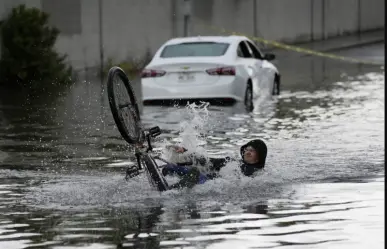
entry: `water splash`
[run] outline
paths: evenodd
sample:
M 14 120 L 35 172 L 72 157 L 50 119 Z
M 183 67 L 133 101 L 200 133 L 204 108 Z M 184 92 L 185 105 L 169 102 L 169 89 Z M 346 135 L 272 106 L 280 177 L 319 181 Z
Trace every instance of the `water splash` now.
M 209 113 L 208 109 L 209 103 L 203 102 L 200 104 L 193 103 L 187 105 L 185 110 L 186 118 L 182 120 L 179 124 L 179 130 L 177 138 L 173 139 L 177 146 L 181 146 L 188 150 L 188 154 L 177 154 L 170 150 L 164 149 L 163 153 L 163 157 L 172 162 L 180 162 L 186 160 L 186 155 L 189 154 L 194 154 L 199 155 L 203 157 L 208 158 L 207 150 L 202 146 L 206 144 L 206 130 L 210 127 L 207 127 L 208 122 L 209 118 Z
M 180 127 L 181 145 L 185 147 L 185 148 L 194 152 L 203 152 L 200 146 L 206 143 L 204 136 L 204 129 L 209 117 L 208 107 L 209 103 L 203 103 L 199 105 L 194 103 L 187 106 L 188 113 L 190 117 L 190 120 L 185 120 L 181 122 Z

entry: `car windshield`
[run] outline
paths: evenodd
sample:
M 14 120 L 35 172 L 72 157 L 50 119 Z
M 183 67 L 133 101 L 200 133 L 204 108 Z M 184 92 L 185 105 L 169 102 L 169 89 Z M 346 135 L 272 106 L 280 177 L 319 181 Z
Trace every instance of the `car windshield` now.
M 160 57 L 164 58 L 179 57 L 184 57 L 207 56 L 220 56 L 224 55 L 230 45 L 226 43 L 208 42 L 191 42 L 189 43 L 184 43 L 169 45 L 164 48 L 162 52 Z

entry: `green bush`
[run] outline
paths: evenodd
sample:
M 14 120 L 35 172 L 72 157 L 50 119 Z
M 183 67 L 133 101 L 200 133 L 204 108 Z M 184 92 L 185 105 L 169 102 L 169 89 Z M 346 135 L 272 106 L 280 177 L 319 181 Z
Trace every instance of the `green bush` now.
M 126 73 L 129 78 L 136 78 L 141 72 L 146 65 L 151 61 L 152 57 L 150 51 L 148 50 L 145 54 L 145 55 L 140 58 L 129 58 L 123 61 L 119 62 L 115 62 L 112 58 L 108 58 L 107 62 L 105 64 L 103 69 L 103 73 L 102 77 L 106 76 L 111 67 L 116 66 L 120 67 Z
M 17 7 L 13 8 L 8 17 L 0 23 L 1 49 L 0 72 L 0 82 L 4 84 L 23 86 L 33 89 L 40 89 L 48 87 L 48 85 L 59 85 L 71 83 L 72 68 L 66 65 L 65 60 L 66 56 L 62 56 L 57 53 L 54 48 L 59 31 L 57 28 L 48 26 L 49 15 L 36 8 L 27 8 L 24 4 Z

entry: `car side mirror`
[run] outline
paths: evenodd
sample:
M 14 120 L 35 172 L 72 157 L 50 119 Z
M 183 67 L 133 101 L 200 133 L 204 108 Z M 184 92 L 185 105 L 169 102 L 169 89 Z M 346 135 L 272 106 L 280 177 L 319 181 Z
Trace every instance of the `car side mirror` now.
M 270 53 L 268 53 L 264 55 L 264 60 L 270 61 L 275 59 L 275 55 Z

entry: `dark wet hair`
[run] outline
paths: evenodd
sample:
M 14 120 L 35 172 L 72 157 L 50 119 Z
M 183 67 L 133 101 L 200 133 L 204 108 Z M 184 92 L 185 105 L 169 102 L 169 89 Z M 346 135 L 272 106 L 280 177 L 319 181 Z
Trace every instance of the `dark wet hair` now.
M 267 147 L 264 141 L 260 139 L 254 139 L 256 140 L 249 141 L 249 142 L 242 146 L 241 145 L 240 152 L 243 160 L 243 158 L 244 150 L 248 147 L 250 146 L 253 147 L 258 154 L 258 160 L 259 160 L 257 164 L 258 164 L 262 167 L 264 167 L 266 159 L 267 153 Z

